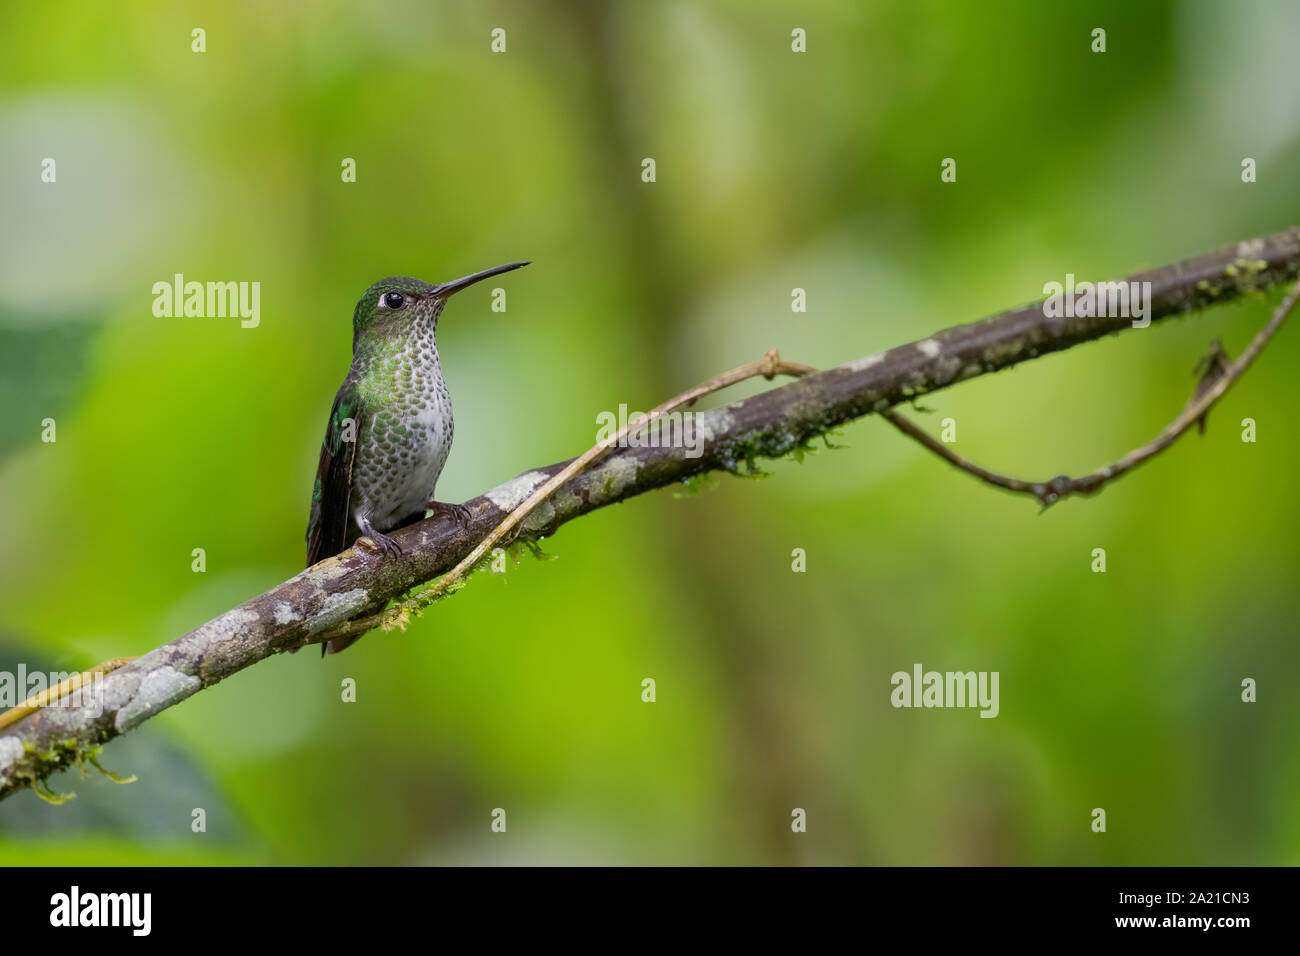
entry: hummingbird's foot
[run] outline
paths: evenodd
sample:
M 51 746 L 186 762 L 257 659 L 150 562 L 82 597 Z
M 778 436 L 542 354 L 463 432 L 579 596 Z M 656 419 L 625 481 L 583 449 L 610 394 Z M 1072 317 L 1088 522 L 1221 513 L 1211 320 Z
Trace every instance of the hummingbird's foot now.
M 373 528 L 368 521 L 359 521 L 359 526 L 365 536 L 358 539 L 357 544 L 361 545 L 365 541 L 368 550 L 375 551 L 381 551 L 384 556 L 399 556 L 402 552 L 401 548 L 394 538 Z
M 463 526 L 468 522 L 471 516 L 471 511 L 466 505 L 441 502 L 430 500 L 425 507 L 432 512 L 435 518 L 440 514 L 446 514 L 455 524 Z

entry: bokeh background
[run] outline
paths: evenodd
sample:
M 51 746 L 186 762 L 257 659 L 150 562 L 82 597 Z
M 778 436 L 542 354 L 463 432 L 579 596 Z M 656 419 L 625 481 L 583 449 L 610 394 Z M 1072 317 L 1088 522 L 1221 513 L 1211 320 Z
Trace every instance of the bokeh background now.
M 390 273 L 441 280 L 521 257 L 534 265 L 455 299 L 439 333 L 458 429 L 438 496 L 456 502 L 592 444 L 599 411 L 644 407 L 775 347 L 792 361 L 832 365 L 1039 297 L 1046 280 L 1117 277 L 1298 223 L 1300 115 L 1293 70 L 1300 11 L 1294 3 L 506 3 L 123 3 L 6 4 L 0 34 L 0 481 L 0 665 L 69 670 L 154 647 L 300 571 L 308 500 L 324 420 L 349 361 L 351 309 L 362 289 Z M 27 791 L 0 805 L 0 863 L 1278 864 L 1300 862 L 1296 440 L 1300 331 L 1288 327 L 1195 436 L 1093 499 L 1072 500 L 1046 513 L 951 470 L 874 418 L 843 428 L 838 449 L 771 466 L 766 480 L 722 478 L 698 495 L 659 491 L 571 524 L 543 545 L 556 561 L 525 560 L 437 605 L 405 633 L 375 634 L 323 662 L 313 653 L 271 659 L 165 713 L 105 751 L 105 766 L 141 778 L 127 787 L 66 772 L 50 782 L 78 799 L 52 808 Z M 956 419 L 960 454 L 1028 478 L 1086 471 L 1147 440 L 1177 413 L 1195 383 L 1190 370 L 1214 336 L 1236 354 L 1264 320 L 1274 295 L 1082 347 L 928 397 L 924 424 Z M 891 709 L 889 675 L 919 662 L 928 669 L 1000 671 L 1001 715 Z M 261 324 L 153 317 L 151 285 L 178 272 L 197 280 L 261 281 Z M 1258 703 L 1240 702 L 1241 678 L 1259 680 Z M 942 158 L 957 158 L 958 182 L 940 183 Z M 57 159 L 57 184 L 40 183 L 42 158 Z M 808 833 L 790 833 L 792 808 L 808 811 Z M 1090 832 L 1092 808 L 1107 809 L 1108 833 Z M 507 312 L 489 310 L 494 284 L 507 288 Z M 1244 156 L 1258 161 L 1258 183 L 1240 182 Z M 1089 571 L 1094 547 L 1107 548 L 1108 572 Z M 1107 53 L 1090 52 L 1092 28 L 1107 29 Z M 508 833 L 489 832 L 495 807 L 507 809 Z M 807 289 L 808 312 L 791 312 L 792 288 Z M 791 572 L 791 549 L 807 550 L 807 573 Z M 207 53 L 191 53 L 192 28 L 206 29 Z M 39 441 L 45 417 L 57 419 L 57 443 Z M 657 183 L 641 182 L 642 158 L 657 160 Z M 642 678 L 657 680 L 657 703 L 641 702 Z M 1242 418 L 1258 422 L 1258 442 L 1241 442 Z M 357 182 L 341 182 L 342 158 L 356 158 Z M 793 28 L 807 30 L 807 53 L 791 52 Z M 191 832 L 193 808 L 206 809 L 207 833 Z M 191 571 L 193 548 L 207 550 L 207 573 Z M 344 677 L 358 683 L 356 703 L 340 701 Z

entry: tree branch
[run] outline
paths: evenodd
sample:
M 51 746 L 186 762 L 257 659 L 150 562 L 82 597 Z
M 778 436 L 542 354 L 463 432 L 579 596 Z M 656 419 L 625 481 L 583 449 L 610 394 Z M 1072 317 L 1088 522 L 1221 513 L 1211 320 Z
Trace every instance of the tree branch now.
M 275 653 L 316 642 L 354 618 L 371 615 L 416 586 L 453 567 L 541 485 L 568 465 L 567 461 L 527 472 L 467 503 L 471 516 L 460 526 L 440 515 L 395 533 L 404 553 L 392 559 L 350 548 L 95 681 L 95 700 L 75 706 L 50 705 L 31 713 L 0 732 L 0 798 L 37 783 L 56 769 L 89 763 L 106 742 L 214 683 Z M 949 385 L 1130 328 L 1130 318 L 1111 316 L 1046 317 L 1040 303 L 1019 307 L 981 321 L 941 331 L 924 340 L 870 355 L 696 416 L 697 433 L 704 439 L 700 457 L 686 457 L 684 447 L 624 447 L 565 483 L 522 524 L 523 534 L 546 537 L 565 523 L 594 510 L 711 470 L 736 471 L 760 457 L 779 458 L 842 424 Z M 1300 227 L 1226 247 L 1214 253 L 1129 277 L 1126 282 L 1150 282 L 1152 322 L 1264 290 L 1300 276 Z
M 1078 478 L 1061 475 L 1048 481 L 1028 481 L 996 474 L 956 454 L 905 417 L 891 408 L 879 413 L 898 429 L 959 469 L 967 472 L 987 483 L 1012 492 L 1030 495 L 1040 500 L 1043 510 L 1072 494 L 1091 495 L 1100 491 L 1103 486 L 1141 465 L 1169 447 L 1194 424 L 1198 424 L 1203 434 L 1208 411 L 1244 373 L 1282 325 L 1300 297 L 1299 281 L 1276 308 L 1269 322 L 1257 334 L 1237 361 L 1229 362 L 1218 340 L 1197 367 L 1206 367 L 1194 394 L 1177 418 L 1153 439 L 1114 462 Z

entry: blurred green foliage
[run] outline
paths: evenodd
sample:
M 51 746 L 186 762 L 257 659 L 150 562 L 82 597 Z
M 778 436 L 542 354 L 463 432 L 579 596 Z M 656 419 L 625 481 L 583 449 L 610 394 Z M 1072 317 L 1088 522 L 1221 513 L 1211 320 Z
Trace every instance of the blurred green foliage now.
M 1296 224 L 1300 118 L 1290 67 L 1300 14 L 1293 3 L 637 3 L 93 3 L 8 5 L 0 41 L 0 362 L 5 400 L 0 615 L 6 657 L 72 668 L 154 647 L 297 572 L 317 445 L 349 358 L 351 306 L 372 280 L 395 273 L 439 280 L 521 257 L 535 264 L 507 279 L 508 311 L 492 313 L 486 286 L 455 299 L 439 331 L 458 429 L 438 496 L 462 501 L 528 468 L 577 454 L 594 440 L 597 412 L 653 403 L 774 347 L 790 360 L 829 366 L 1039 297 L 1044 281 L 1118 276 Z M 840 444 L 754 483 L 724 478 L 700 496 L 651 495 L 569 525 L 545 547 L 560 559 L 481 577 L 402 633 L 370 635 L 342 656 L 273 658 L 167 712 L 104 753 L 107 767 L 142 778 L 127 787 L 65 774 L 50 782 L 79 800 L 53 809 L 26 792 L 0 805 L 0 863 L 893 863 L 1248 864 L 1300 862 L 1297 651 L 1296 329 L 1287 329 L 1195 437 L 1091 500 L 1072 500 L 1045 513 L 950 470 L 873 418 L 845 428 Z M 1193 386 L 1191 367 L 1216 335 L 1236 354 L 1266 317 L 1267 302 L 1253 301 L 1084 347 L 928 397 L 927 425 L 955 417 L 961 454 L 1029 478 L 1085 471 L 1146 440 L 1176 414 Z M 1001 715 L 891 709 L 889 675 L 913 665 L 1001 672 Z M 150 286 L 178 272 L 195 279 L 261 281 L 261 321 L 154 318 Z M 190 809 L 208 808 L 209 832 L 192 834 Z M 1107 809 L 1109 833 L 1090 833 L 1091 808 Z M 1259 182 L 1240 182 L 1241 157 L 1259 161 Z M 1245 676 L 1259 680 L 1259 703 L 1239 702 Z M 1107 548 L 1108 573 L 1089 572 L 1092 548 Z M 958 182 L 939 183 L 942 158 L 957 158 Z M 793 807 L 808 810 L 808 833 L 789 832 Z M 489 832 L 494 807 L 508 810 L 507 834 Z M 38 181 L 45 156 L 57 159 L 57 184 Z M 790 312 L 793 287 L 807 289 L 808 313 Z M 1108 30 L 1107 53 L 1089 52 L 1095 26 Z M 807 30 L 808 53 L 790 52 L 792 28 Z M 39 441 L 43 418 L 57 418 L 57 443 Z M 1240 441 L 1242 418 L 1258 421 L 1258 443 Z M 340 182 L 343 157 L 357 160 L 357 183 Z M 342 678 L 358 681 L 357 702 L 340 702 Z M 190 52 L 192 28 L 206 29 L 207 53 Z M 507 53 L 489 51 L 494 27 L 507 30 Z M 657 703 L 641 702 L 642 678 L 657 680 Z M 790 572 L 794 547 L 808 552 L 807 573 Z M 639 178 L 645 156 L 657 159 L 657 183 Z M 207 573 L 190 571 L 195 547 L 207 549 Z

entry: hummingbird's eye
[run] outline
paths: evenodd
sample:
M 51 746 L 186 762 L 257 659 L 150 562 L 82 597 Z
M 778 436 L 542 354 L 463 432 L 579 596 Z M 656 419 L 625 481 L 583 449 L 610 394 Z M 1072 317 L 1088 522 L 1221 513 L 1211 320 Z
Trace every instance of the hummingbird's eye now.
M 405 303 L 405 296 L 399 292 L 388 292 L 383 295 L 382 300 L 383 304 L 390 310 L 398 310 L 402 308 Z

